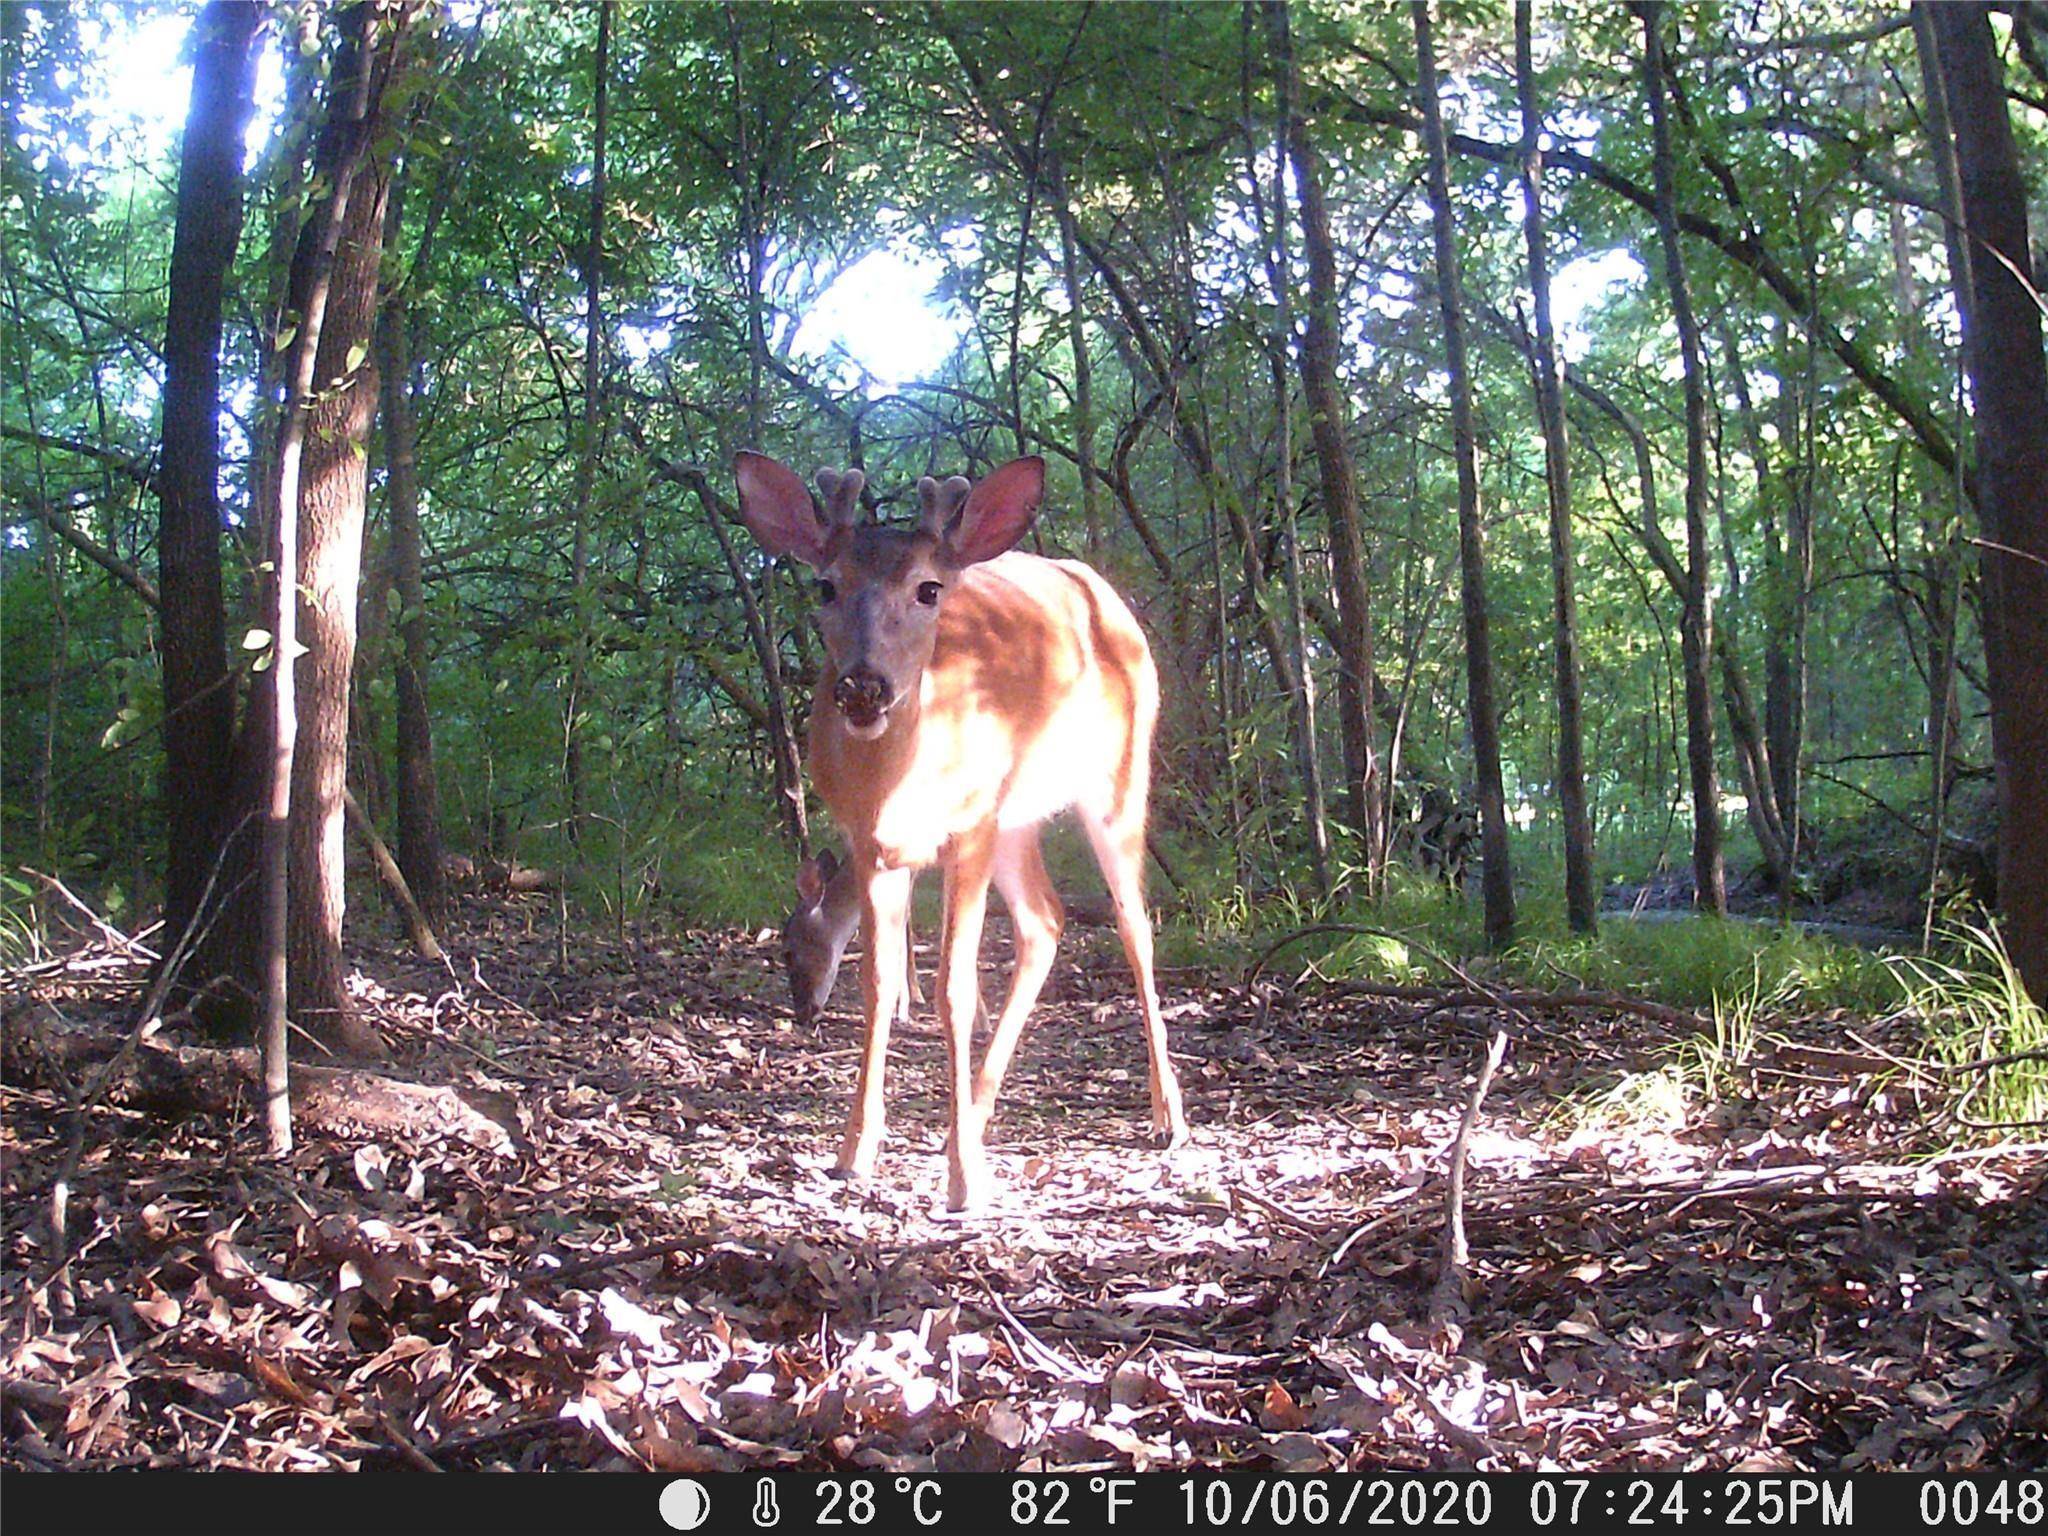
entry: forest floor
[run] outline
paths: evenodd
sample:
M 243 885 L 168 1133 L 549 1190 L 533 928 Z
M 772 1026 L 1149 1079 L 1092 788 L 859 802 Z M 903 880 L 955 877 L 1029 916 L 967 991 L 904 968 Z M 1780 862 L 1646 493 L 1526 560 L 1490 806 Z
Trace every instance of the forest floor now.
M 2048 1161 L 2038 1146 L 1948 1153 L 1897 1057 L 1920 1054 L 1904 1021 L 1771 1018 L 1714 1101 L 1660 1122 L 1560 1115 L 1561 1104 L 1674 1061 L 1691 1031 L 1621 1011 L 1525 1015 L 1468 1140 L 1466 1283 L 1441 1292 L 1446 1163 L 1498 1013 L 1285 985 L 1248 997 L 1233 975 L 1174 970 L 1163 985 L 1194 1141 L 1171 1155 L 1147 1147 L 1144 1052 L 1112 935 L 1073 928 L 991 1129 L 998 1205 L 971 1221 L 943 1217 L 944 1049 L 928 1012 L 895 1035 L 890 1134 L 876 1179 L 856 1187 L 826 1177 L 854 1078 L 859 1025 L 842 998 L 817 1035 L 792 1029 L 772 937 L 698 931 L 573 940 L 563 967 L 546 902 L 471 906 L 447 970 L 390 949 L 361 952 L 361 1003 L 385 1028 L 399 1076 L 459 1086 L 517 1128 L 515 1148 L 304 1135 L 288 1167 L 265 1162 L 250 1112 L 162 1120 L 114 1105 L 88 1115 L 69 1201 L 70 1263 L 53 1271 L 48 1198 L 72 1133 L 62 1087 L 11 1070 L 3 1094 L 0 1467 L 1066 1470 L 1103 1468 L 1938 1469 L 2039 1466 L 2048 1458 Z M 125 1029 L 139 1001 L 139 970 L 110 951 L 82 952 L 71 967 L 9 978 L 9 1027 Z

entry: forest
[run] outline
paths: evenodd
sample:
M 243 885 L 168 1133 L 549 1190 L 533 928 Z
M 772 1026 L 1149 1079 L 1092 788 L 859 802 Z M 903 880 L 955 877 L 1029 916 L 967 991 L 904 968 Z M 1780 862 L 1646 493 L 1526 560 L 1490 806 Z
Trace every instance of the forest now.
M 2048 5 L 2039 1 L 1005 0 L 4 0 L 0 393 L 0 1466 L 8 1468 L 763 1471 L 1355 1470 L 1990 1471 L 2048 1458 L 2048 308 L 2030 230 L 2048 212 Z

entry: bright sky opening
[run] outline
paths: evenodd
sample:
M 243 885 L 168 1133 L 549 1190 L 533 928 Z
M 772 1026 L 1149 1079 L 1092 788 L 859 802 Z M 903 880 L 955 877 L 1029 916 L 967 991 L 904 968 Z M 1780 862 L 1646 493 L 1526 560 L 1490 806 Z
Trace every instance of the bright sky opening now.
M 906 246 L 894 246 L 870 253 L 841 273 L 807 314 L 792 341 L 792 352 L 801 357 L 824 357 L 840 351 L 862 370 L 870 395 L 893 393 L 906 383 L 932 374 L 949 358 L 968 328 L 965 319 L 949 306 L 942 308 L 933 302 L 933 289 L 948 269 L 942 260 Z

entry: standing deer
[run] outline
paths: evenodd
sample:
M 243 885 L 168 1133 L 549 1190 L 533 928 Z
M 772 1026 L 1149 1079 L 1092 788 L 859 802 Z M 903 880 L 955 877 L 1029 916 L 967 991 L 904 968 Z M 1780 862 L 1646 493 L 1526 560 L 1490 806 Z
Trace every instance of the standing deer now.
M 809 735 L 812 781 L 848 842 L 867 938 L 860 967 L 867 1034 L 856 1095 L 834 1169 L 842 1177 L 871 1176 L 884 1132 L 883 1086 L 889 1030 L 903 983 L 903 968 L 878 959 L 903 955 L 913 872 L 938 863 L 946 879 L 937 1001 L 953 1079 L 946 1204 L 955 1212 L 982 1206 L 990 1191 L 984 1137 L 1009 1060 L 1051 965 L 1065 916 L 1040 859 L 1039 824 L 1066 807 L 1075 807 L 1103 872 L 1135 979 L 1148 1050 L 1152 1130 L 1164 1146 L 1179 1146 L 1189 1135 L 1157 999 L 1142 879 L 1151 743 L 1160 692 L 1149 648 L 1128 606 L 1086 565 L 1009 552 L 1034 519 L 1044 492 L 1043 460 L 1015 459 L 973 486 L 963 477 L 918 482 L 922 516 L 915 529 L 858 524 L 862 472 L 819 471 L 823 518 L 800 478 L 771 458 L 745 451 L 735 457 L 742 520 L 768 552 L 797 558 L 817 572 L 818 621 L 826 656 Z M 970 1056 L 987 888 L 993 883 L 1010 911 L 1016 941 L 1012 984 L 977 1073 Z

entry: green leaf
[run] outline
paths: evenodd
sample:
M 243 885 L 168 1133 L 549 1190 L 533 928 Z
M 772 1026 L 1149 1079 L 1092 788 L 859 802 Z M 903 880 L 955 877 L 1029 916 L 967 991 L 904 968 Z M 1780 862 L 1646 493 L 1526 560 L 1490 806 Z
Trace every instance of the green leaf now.
M 344 372 L 353 372 L 360 367 L 368 354 L 368 345 L 363 342 L 358 342 L 350 347 L 346 355 Z
M 261 650 L 271 645 L 274 636 L 269 630 L 261 628 L 251 628 L 244 636 L 241 643 L 243 651 Z

